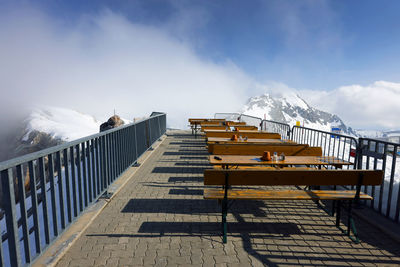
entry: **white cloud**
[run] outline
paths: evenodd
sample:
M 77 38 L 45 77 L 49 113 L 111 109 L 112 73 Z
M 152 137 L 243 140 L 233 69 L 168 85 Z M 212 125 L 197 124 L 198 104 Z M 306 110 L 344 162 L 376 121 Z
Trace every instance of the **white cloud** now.
M 366 86 L 360 85 L 355 85 L 343 86 L 331 91 L 315 91 L 307 90 L 299 91 L 300 95 L 304 97 L 311 105 L 338 115 L 350 126 L 357 128 L 373 129 L 378 128 L 389 129 L 400 128 L 400 122 L 399 118 L 400 112 L 400 83 L 395 83 L 384 81 L 378 81 Z
M 120 15 L 108 11 L 96 16 L 85 16 L 77 23 L 73 23 L 67 27 L 62 22 L 47 16 L 35 9 L 25 9 L 11 12 L 0 17 L 0 87 L 1 93 L 0 112 L 4 113 L 25 107 L 29 109 L 35 105 L 44 105 L 59 106 L 76 109 L 103 119 L 112 114 L 114 107 L 121 116 L 130 119 L 148 114 L 152 111 L 164 111 L 168 113 L 169 126 L 185 127 L 188 117 L 203 116 L 212 116 L 214 112 L 238 110 L 246 99 L 245 93 L 252 84 L 252 80 L 232 63 L 217 64 L 202 59 L 186 44 L 157 28 L 132 23 Z

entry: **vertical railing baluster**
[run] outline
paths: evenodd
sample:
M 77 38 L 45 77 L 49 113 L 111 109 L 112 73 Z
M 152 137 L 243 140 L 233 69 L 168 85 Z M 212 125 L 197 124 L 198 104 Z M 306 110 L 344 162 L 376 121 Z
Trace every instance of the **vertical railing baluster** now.
M 47 199 L 46 184 L 45 169 L 44 158 L 40 156 L 39 161 L 39 170 L 41 186 L 41 192 L 42 202 L 43 214 L 44 224 L 45 240 L 46 244 L 50 244 L 50 229 L 48 216 Z
M 111 156 L 112 168 L 113 182 L 117 177 L 117 161 L 115 156 L 116 152 L 115 139 L 115 132 L 112 132 L 111 135 Z
M 3 195 L 2 203 L 5 214 L 5 220 L 7 229 L 8 239 L 9 253 L 11 266 L 21 266 L 21 262 L 19 242 L 18 232 L 16 206 L 15 202 L 14 189 L 14 182 L 13 173 L 11 168 L 1 171 L 1 180 Z
M 138 147 L 137 142 L 137 124 L 135 124 L 134 127 L 134 134 L 135 150 L 135 162 L 137 162 L 138 158 L 138 149 L 137 145 Z
M 379 212 L 382 212 L 383 193 L 384 192 L 385 184 L 385 179 L 382 183 L 380 188 L 379 189 L 379 206 L 378 208 Z M 387 148 L 387 144 L 385 144 L 383 148 L 382 169 L 384 173 L 384 176 L 386 173 L 386 160 Z M 376 144 L 377 149 L 375 150 L 378 151 L 379 151 L 379 146 L 380 145 Z M 376 163 L 374 166 L 374 170 L 378 169 L 377 168 Z M 377 160 L 376 158 L 375 160 Z
M 161 135 L 161 131 L 160 120 L 160 116 L 157 117 L 158 127 L 158 134 L 160 138 Z
M 81 145 L 81 157 L 80 161 L 82 168 L 82 174 L 83 188 L 84 206 L 85 207 L 89 206 L 88 205 L 88 196 L 87 169 L 87 155 L 86 151 L 85 142 L 82 142 Z
M 58 236 L 58 226 L 57 213 L 56 198 L 55 193 L 54 170 L 54 166 L 53 155 L 49 153 L 48 158 L 49 180 L 50 182 L 50 190 L 52 213 L 53 223 L 53 232 L 55 237 Z
M 77 217 L 78 215 L 78 201 L 77 197 L 78 197 L 77 191 L 77 187 L 76 182 L 77 184 L 76 165 L 76 154 L 74 151 L 74 146 L 71 146 L 70 149 L 70 160 L 71 164 L 72 182 L 72 191 L 73 203 L 74 213 L 74 217 Z
M 375 186 L 372 186 L 371 189 L 371 193 L 373 198 L 370 203 L 371 204 L 370 206 L 374 207 L 375 199 Z M 377 159 L 378 158 L 374 157 L 373 162 L 373 169 L 376 170 L 377 166 Z M 374 151 L 376 154 L 378 151 L 378 147 L 376 144 Z M 369 194 L 368 189 L 365 185 L 365 192 Z M 378 202 L 378 206 L 380 201 L 380 199 Z
M 36 253 L 39 254 L 41 253 L 41 238 L 39 222 L 38 209 L 38 204 L 36 186 L 36 176 L 33 161 L 29 161 L 28 165 L 29 169 L 30 188 L 30 192 L 32 207 L 33 218 L 34 228 L 35 241 L 36 249 Z
M 67 148 L 63 150 L 63 156 L 64 170 L 65 176 L 66 192 L 67 212 L 68 222 L 69 224 L 72 220 L 72 216 L 71 199 L 70 179 L 69 165 L 70 167 L 68 156 L 68 148 Z M 72 165 L 72 160 L 71 162 L 71 167 Z
M 25 178 L 23 168 L 23 166 L 18 164 L 16 168 L 17 172 L 18 193 L 19 197 L 20 209 L 22 224 L 22 234 L 24 246 L 25 258 L 26 262 L 29 263 L 31 262 L 30 245 L 29 239 L 28 218 L 26 209 L 26 205 L 25 198 L 26 200 L 25 187 Z
M 129 132 L 131 127 L 128 129 L 124 129 L 124 131 L 121 131 L 120 134 L 119 139 L 120 137 L 121 153 L 121 166 L 123 169 L 124 170 L 130 166 L 129 155 L 129 149 L 130 149 L 128 140 L 126 138 Z
M 124 147 L 123 154 L 124 152 L 125 161 L 124 168 L 126 169 L 130 165 L 129 152 L 129 133 L 128 129 L 124 129 L 123 139 L 124 143 Z
M 95 139 L 91 139 L 90 142 L 90 150 L 91 158 L 92 176 L 92 186 L 93 200 L 95 200 L 96 199 L 98 194 L 97 191 L 97 181 L 96 166 L 95 141 Z
M 130 157 L 129 166 L 131 166 L 135 161 L 134 143 L 134 126 L 131 126 L 129 129 L 129 153 Z
M 108 170 L 108 174 L 107 187 L 112 183 L 112 164 L 110 154 L 111 156 L 110 141 L 110 135 L 107 135 L 106 138 L 106 145 L 107 149 L 106 150 L 107 152 L 106 157 L 107 155 L 107 161 L 108 165 L 107 166 Z
M 108 186 L 108 163 L 107 154 L 106 135 L 102 136 L 102 140 L 103 162 L 102 161 L 104 175 L 103 176 L 103 188 L 101 188 L 105 191 Z
M 87 166 L 88 184 L 88 190 L 87 188 L 88 194 L 88 202 L 91 203 L 92 203 L 92 172 L 91 151 L 91 147 L 89 139 L 87 142 L 86 140 L 86 160 Z
M 77 181 L 78 187 L 79 205 L 79 212 L 81 213 L 83 210 L 83 201 L 82 182 L 82 159 L 80 150 L 80 146 L 79 144 L 75 146 L 76 152 L 77 176 L 78 180 Z
M 394 179 L 396 167 L 396 162 L 397 146 L 394 146 L 393 151 L 392 161 L 390 178 L 389 182 L 388 201 L 386 213 L 386 217 L 390 217 L 391 202 L 393 190 Z M 399 197 L 400 195 L 400 184 L 398 189 L 399 193 Z M 400 207 L 400 206 L 397 206 L 397 214 Z
M 116 132 L 115 145 L 116 146 L 115 153 L 116 159 L 115 157 L 116 163 L 115 161 L 116 168 L 116 172 L 118 177 L 120 176 L 123 171 L 123 169 L 121 166 L 121 153 L 120 138 L 121 130 Z
M 96 169 L 97 187 L 97 195 L 101 195 L 100 194 L 102 191 L 102 182 L 101 184 L 102 179 L 102 175 L 103 175 L 101 171 L 102 170 L 100 164 L 101 153 L 100 140 L 101 137 L 94 139 L 95 143 L 96 153 Z
M 57 168 L 58 176 L 57 174 L 58 180 L 57 178 L 59 193 L 59 203 L 60 207 L 59 211 L 60 211 L 61 224 L 61 228 L 64 229 L 65 229 L 66 225 L 65 220 L 65 214 L 64 195 L 63 183 L 62 166 L 61 151 L 58 151 L 56 154 Z

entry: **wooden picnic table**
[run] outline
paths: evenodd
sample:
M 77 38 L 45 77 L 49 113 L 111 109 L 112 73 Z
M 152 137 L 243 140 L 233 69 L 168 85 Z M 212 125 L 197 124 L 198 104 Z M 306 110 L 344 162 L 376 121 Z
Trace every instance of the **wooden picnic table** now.
M 339 167 L 346 165 L 353 165 L 353 163 L 339 159 L 335 157 L 331 156 L 286 156 L 284 161 L 265 161 L 261 160 L 259 155 L 210 155 L 209 158 L 210 164 L 215 165 L 222 165 L 225 169 L 234 166 L 240 166 L 263 165 L 269 166 L 294 165 L 315 165 L 319 166 L 328 165 Z M 216 159 L 220 157 L 220 160 Z
M 220 119 L 202 118 L 189 118 L 188 120 L 190 124 L 190 126 L 192 130 L 192 134 L 195 134 L 197 138 L 197 132 L 199 129 L 201 125 L 201 124 L 209 122 L 207 123 L 214 125 L 219 125 L 226 121 L 224 120 L 226 119 Z

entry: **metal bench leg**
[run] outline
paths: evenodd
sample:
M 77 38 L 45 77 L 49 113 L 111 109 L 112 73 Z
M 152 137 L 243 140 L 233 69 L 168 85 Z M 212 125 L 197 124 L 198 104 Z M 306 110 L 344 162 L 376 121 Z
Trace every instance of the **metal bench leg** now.
M 340 228 L 340 224 L 341 210 L 341 202 L 339 199 L 336 204 L 336 225 L 339 229 Z
M 336 201 L 334 200 L 332 200 L 331 217 L 332 216 L 336 215 L 335 214 Z
M 347 220 L 347 230 L 342 229 L 339 225 L 340 221 L 340 215 L 339 208 L 337 211 L 339 214 L 337 214 L 336 221 L 336 226 L 354 242 L 358 244 L 360 242 L 357 231 L 354 221 L 352 217 L 352 207 L 353 203 L 350 199 L 350 201 L 348 201 L 347 211 L 348 215 Z M 338 206 L 339 204 L 342 201 L 338 201 Z M 352 235 L 351 236 L 351 231 L 354 234 Z
M 227 213 L 227 208 L 228 210 L 227 203 L 227 199 L 224 198 L 222 201 L 222 229 L 223 239 L 223 243 L 227 243 L 227 219 L 226 221 Z
M 335 210 L 336 200 L 332 200 L 332 206 L 331 215 L 334 216 L 335 214 Z M 334 190 L 336 190 L 336 186 L 334 186 Z
M 352 205 L 353 205 L 352 201 L 349 201 L 348 206 L 348 228 L 347 233 L 350 239 L 354 242 L 358 244 L 360 242 L 355 224 L 355 223 L 352 217 Z M 351 235 L 350 231 L 352 231 L 354 236 L 355 237 L 351 236 Z

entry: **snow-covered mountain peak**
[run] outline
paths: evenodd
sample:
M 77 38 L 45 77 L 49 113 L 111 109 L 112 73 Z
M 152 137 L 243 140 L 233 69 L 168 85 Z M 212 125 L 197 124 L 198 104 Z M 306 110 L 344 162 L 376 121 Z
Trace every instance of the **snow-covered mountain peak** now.
M 58 139 L 64 141 L 70 141 L 84 137 L 98 132 L 101 122 L 96 120 L 95 118 L 89 115 L 81 113 L 77 111 L 58 107 L 47 107 L 39 109 L 35 109 L 29 116 L 26 121 L 26 125 L 24 137 L 21 139 L 26 142 L 32 132 L 39 132 L 46 133 L 54 139 Z
M 246 105 L 241 110 L 242 113 L 258 117 L 294 125 L 295 125 L 298 120 L 302 126 L 328 131 L 331 131 L 331 127 L 340 127 L 343 133 L 354 134 L 350 128 L 348 128 L 338 116 L 317 109 L 310 106 L 307 102 L 294 92 L 286 91 L 282 93 L 279 92 L 275 93 L 266 93 L 260 96 L 256 96 L 249 99 Z

